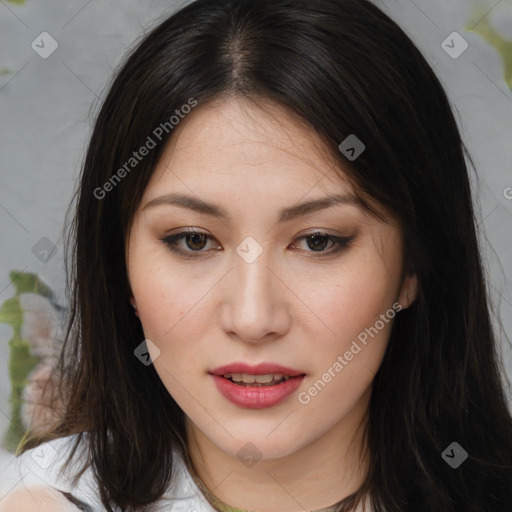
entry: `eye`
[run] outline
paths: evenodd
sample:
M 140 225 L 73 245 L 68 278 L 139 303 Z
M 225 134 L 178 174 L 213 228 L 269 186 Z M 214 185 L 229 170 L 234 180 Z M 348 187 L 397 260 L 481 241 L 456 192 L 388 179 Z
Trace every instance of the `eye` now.
M 206 233 L 195 230 L 188 230 L 169 236 L 163 238 L 162 240 L 170 250 L 191 259 L 200 255 L 193 253 L 205 252 L 203 250 L 208 239 L 214 239 Z M 187 249 L 185 249 L 178 243 L 184 241 Z
M 161 240 L 171 251 L 189 259 L 201 256 L 201 253 L 208 252 L 204 250 L 207 244 L 208 240 L 216 240 L 208 234 L 197 230 L 187 230 L 173 235 L 162 238 Z M 320 253 L 316 257 L 331 255 L 349 246 L 354 236 L 346 237 L 335 236 L 319 231 L 317 231 L 298 238 L 299 241 L 305 241 L 309 250 L 304 250 L 308 252 Z M 179 242 L 185 242 L 185 247 L 181 244 Z M 329 243 L 328 251 L 326 249 Z
M 306 252 L 313 252 L 320 253 L 319 256 L 330 255 L 335 253 L 347 247 L 348 247 L 354 236 L 346 237 L 342 237 L 328 234 L 320 231 L 316 231 L 299 238 L 300 241 L 306 241 L 307 247 L 312 250 Z

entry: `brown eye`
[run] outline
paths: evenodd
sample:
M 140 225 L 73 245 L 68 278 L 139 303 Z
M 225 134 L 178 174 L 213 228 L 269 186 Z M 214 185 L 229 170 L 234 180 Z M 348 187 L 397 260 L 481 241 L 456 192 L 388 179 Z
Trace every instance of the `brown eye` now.
M 341 237 L 332 235 L 322 232 L 313 232 L 297 239 L 302 242 L 306 241 L 304 251 L 311 253 L 319 253 L 315 257 L 327 256 L 333 254 L 334 254 L 343 249 L 348 248 L 351 242 L 355 237 L 355 235 L 347 237 Z
M 185 240 L 186 244 L 189 249 L 195 250 L 199 250 L 203 249 L 206 244 L 207 239 L 207 235 L 203 233 L 199 233 L 195 232 L 196 233 L 190 233 L 186 235 Z
M 208 251 L 205 249 L 209 241 L 214 239 L 206 233 L 193 230 L 185 231 L 162 238 L 161 241 L 172 251 L 189 259 L 197 257 Z

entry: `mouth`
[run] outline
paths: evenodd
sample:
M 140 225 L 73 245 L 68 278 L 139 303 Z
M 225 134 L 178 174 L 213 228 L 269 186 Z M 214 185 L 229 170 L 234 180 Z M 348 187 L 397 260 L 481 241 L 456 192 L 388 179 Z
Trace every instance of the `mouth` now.
M 269 362 L 265 362 L 255 365 L 251 365 L 240 362 L 236 362 L 216 368 L 209 373 L 215 376 L 223 378 L 239 386 L 248 387 L 266 387 L 275 386 L 292 379 L 301 378 L 305 376 L 305 372 Z
M 266 362 L 255 365 L 249 365 L 245 363 L 233 363 L 220 367 L 208 372 L 212 377 L 217 389 L 223 397 L 238 407 L 246 409 L 261 409 L 273 407 L 283 402 L 295 392 L 301 385 L 306 375 L 304 371 L 293 369 L 273 363 Z
M 234 373 L 235 374 L 228 373 L 220 376 L 240 386 L 253 387 L 265 387 L 274 386 L 286 381 L 302 377 L 305 374 L 294 376 L 285 375 L 279 374 L 267 374 L 257 375 Z

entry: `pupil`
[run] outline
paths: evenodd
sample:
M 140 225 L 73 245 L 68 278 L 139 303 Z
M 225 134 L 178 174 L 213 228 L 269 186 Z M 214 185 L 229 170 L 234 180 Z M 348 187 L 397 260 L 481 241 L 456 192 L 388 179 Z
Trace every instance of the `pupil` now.
M 192 249 L 202 249 L 204 246 L 204 241 L 205 235 L 203 234 L 197 233 L 193 233 L 189 235 L 188 234 L 187 245 Z M 194 247 L 189 244 L 190 239 L 191 241 L 192 239 L 192 245 L 198 243 L 201 247 Z M 201 246 L 201 238 L 203 238 L 203 245 Z
M 308 242 L 308 246 L 312 249 L 316 249 L 320 248 L 320 250 L 325 249 L 325 242 L 327 242 L 327 237 L 323 235 L 313 235 L 309 238 Z M 314 242 L 312 247 L 309 242 L 311 241 L 312 239 Z

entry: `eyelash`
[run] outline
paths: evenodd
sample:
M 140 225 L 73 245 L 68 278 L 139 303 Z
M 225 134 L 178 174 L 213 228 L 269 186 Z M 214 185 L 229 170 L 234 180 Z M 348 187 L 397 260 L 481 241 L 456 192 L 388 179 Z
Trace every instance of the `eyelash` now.
M 211 236 L 203 232 L 195 230 L 187 230 L 170 236 L 164 237 L 161 240 L 167 247 L 171 251 L 178 254 L 183 257 L 190 259 L 201 257 L 205 250 L 185 251 L 177 248 L 177 242 L 183 239 L 187 236 L 196 234 L 203 235 L 210 240 L 215 240 Z M 316 258 L 330 256 L 348 247 L 355 236 L 346 237 L 342 237 L 331 235 L 318 231 L 314 231 L 303 236 L 298 239 L 299 240 L 307 239 L 311 237 L 318 236 L 324 237 L 333 242 L 333 247 L 337 247 L 333 250 L 323 251 L 315 251 L 311 250 L 306 252 L 318 253 L 314 257 Z

